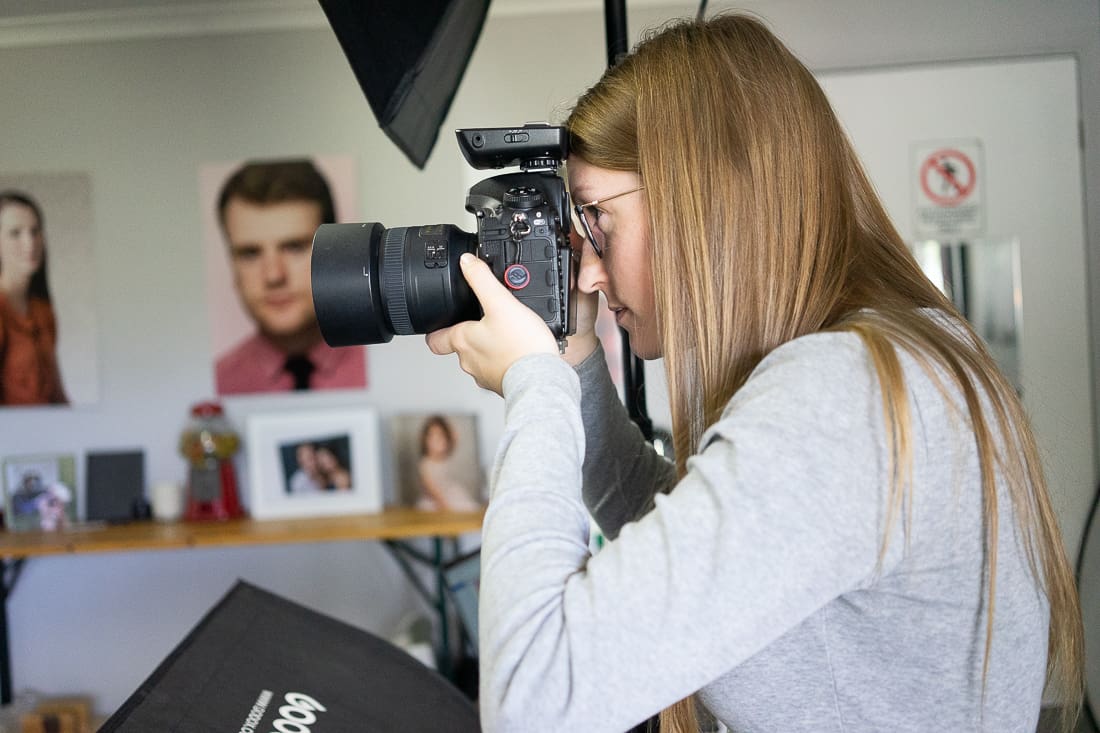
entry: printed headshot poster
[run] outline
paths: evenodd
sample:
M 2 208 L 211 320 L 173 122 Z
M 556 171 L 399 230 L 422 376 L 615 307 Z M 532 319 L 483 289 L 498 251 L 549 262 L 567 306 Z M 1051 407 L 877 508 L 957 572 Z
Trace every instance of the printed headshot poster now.
M 354 159 L 350 156 L 293 157 L 289 156 L 205 163 L 199 168 L 199 188 L 208 310 L 216 390 L 219 395 L 361 388 L 367 387 L 365 347 L 330 348 L 322 339 L 313 306 L 310 276 L 311 249 L 314 232 L 321 223 L 355 221 L 357 195 Z
M 0 288 L 0 407 L 91 404 L 98 401 L 99 379 L 96 281 L 88 274 L 96 272 L 93 250 L 92 186 L 89 174 L 81 172 L 21 173 L 0 170 Z

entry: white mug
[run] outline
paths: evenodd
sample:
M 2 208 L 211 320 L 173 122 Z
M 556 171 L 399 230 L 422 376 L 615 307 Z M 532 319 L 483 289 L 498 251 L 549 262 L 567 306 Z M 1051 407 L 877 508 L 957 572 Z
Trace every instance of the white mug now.
M 181 486 L 177 483 L 169 481 L 161 481 L 153 484 L 150 489 L 150 502 L 153 517 L 159 521 L 171 522 L 179 520 L 183 516 L 184 502 L 184 494 Z

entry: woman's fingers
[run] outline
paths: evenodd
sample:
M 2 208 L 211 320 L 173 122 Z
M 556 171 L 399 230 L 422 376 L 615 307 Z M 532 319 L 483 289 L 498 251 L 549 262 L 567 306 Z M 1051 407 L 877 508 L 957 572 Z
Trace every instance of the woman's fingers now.
M 487 264 L 472 254 L 466 253 L 460 257 L 460 264 L 464 277 L 481 304 L 483 310 L 487 313 L 497 305 L 505 306 L 515 302 L 511 294 L 500 282 Z
M 455 350 L 451 342 L 452 335 L 451 332 L 456 326 L 451 326 L 428 333 L 425 338 L 427 345 L 432 352 L 437 355 L 445 355 L 453 353 Z
M 532 353 L 557 353 L 557 343 L 543 320 L 502 285 L 487 264 L 470 254 L 464 254 L 460 261 L 464 276 L 482 306 L 484 317 L 479 321 L 467 321 L 428 334 L 426 338 L 427 345 L 433 353 L 440 355 L 457 353 L 461 368 L 472 376 L 480 386 L 500 393 L 504 373 L 519 358 Z

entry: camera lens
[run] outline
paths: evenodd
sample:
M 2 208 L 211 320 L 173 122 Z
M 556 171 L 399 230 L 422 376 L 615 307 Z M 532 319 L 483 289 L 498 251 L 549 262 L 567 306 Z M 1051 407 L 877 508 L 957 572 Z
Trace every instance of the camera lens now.
M 449 224 L 385 229 L 380 223 L 324 224 L 317 229 L 313 243 L 311 269 L 313 298 L 318 322 L 325 341 L 333 347 L 388 342 L 395 335 L 422 334 L 480 316 L 479 303 L 462 276 L 458 261 L 463 253 L 477 251 L 476 236 Z

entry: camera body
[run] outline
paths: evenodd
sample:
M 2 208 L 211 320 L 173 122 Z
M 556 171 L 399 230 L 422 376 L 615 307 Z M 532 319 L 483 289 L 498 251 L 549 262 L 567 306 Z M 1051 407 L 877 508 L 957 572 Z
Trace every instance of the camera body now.
M 569 151 L 566 129 L 541 123 L 519 127 L 463 129 L 456 132 L 460 148 L 471 166 L 478 169 L 519 166 L 523 172 L 502 174 L 480 181 L 469 190 L 464 207 L 478 219 L 476 236 L 448 224 L 386 229 L 379 223 L 321 225 L 315 236 L 312 258 L 313 296 L 319 324 L 326 342 L 333 346 L 389 342 L 393 335 L 421 334 L 481 316 L 480 307 L 461 274 L 457 261 L 465 251 L 475 253 L 519 300 L 540 316 L 562 346 L 575 329 L 575 304 L 571 295 L 574 269 L 569 239 L 571 217 L 565 185 L 558 172 Z
M 489 265 L 496 276 L 522 302 L 542 317 L 559 341 L 572 332 L 571 305 L 572 259 L 569 241 L 570 216 L 566 186 L 557 171 L 567 155 L 567 137 L 564 128 L 528 125 L 520 128 L 458 130 L 458 136 L 463 154 L 472 166 L 479 169 L 518 166 L 525 172 L 498 175 L 481 181 L 470 189 L 465 206 L 477 219 L 477 255 Z

